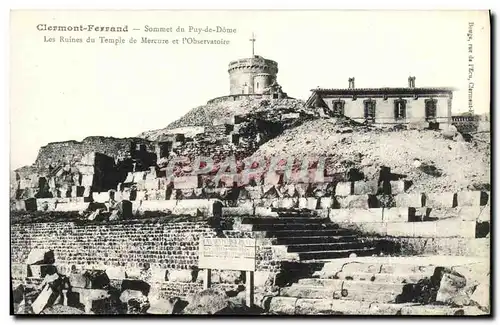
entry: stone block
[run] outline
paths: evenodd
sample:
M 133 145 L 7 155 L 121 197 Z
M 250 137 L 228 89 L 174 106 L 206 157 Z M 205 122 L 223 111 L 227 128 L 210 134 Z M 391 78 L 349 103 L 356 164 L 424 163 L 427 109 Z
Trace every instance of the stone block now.
M 160 189 L 160 179 L 154 178 L 156 179 L 146 179 L 145 184 L 145 189 L 148 190 L 156 190 Z
M 122 182 L 127 184 L 129 183 L 133 183 L 134 181 L 134 176 L 132 172 L 128 172 L 126 178 L 126 179 Z
M 275 172 L 268 172 L 265 174 L 264 181 L 264 185 L 270 185 L 277 186 L 282 184 L 283 180 L 282 181 L 283 175 L 279 174 Z
M 384 222 L 408 222 L 409 220 L 409 209 L 407 208 L 400 208 L 394 207 L 392 208 L 385 208 L 381 209 L 382 211 L 382 218 Z
M 337 196 L 336 198 L 339 204 L 340 208 L 353 208 L 366 209 L 370 208 L 369 203 L 369 195 L 347 195 L 349 196 L 341 197 Z
M 193 274 L 191 270 L 169 270 L 167 275 L 168 281 L 169 282 L 175 282 L 188 283 L 193 282 Z
M 125 268 L 121 267 L 107 267 L 105 271 L 109 279 L 111 279 L 122 280 L 127 278 L 125 270 Z
M 90 203 L 88 202 L 70 202 L 68 203 L 57 203 L 53 211 L 65 212 L 80 211 L 84 211 L 88 209 Z
M 320 315 L 324 314 L 328 315 L 332 313 L 332 305 L 333 301 L 329 299 L 306 299 L 302 298 L 297 300 L 296 305 L 296 315 Z
M 485 282 L 483 282 L 478 285 L 471 296 L 471 301 L 478 305 L 478 306 L 484 310 L 490 310 L 490 287 L 489 283 Z
M 256 201 L 252 200 L 238 200 L 237 203 L 239 207 L 246 208 L 253 208 L 255 204 L 253 203 Z M 278 199 L 274 200 L 272 200 L 278 202 Z
M 137 190 L 136 193 L 135 199 L 133 200 L 137 201 L 141 201 L 145 200 L 146 196 L 146 191 L 142 190 Z
M 176 177 L 173 182 L 174 184 L 174 189 L 180 189 L 197 188 L 199 184 L 198 180 L 199 180 L 198 176 L 196 175 L 194 176 L 188 176 Z
M 382 222 L 382 209 L 375 208 L 373 209 L 359 209 L 353 208 L 355 209 L 330 209 L 329 217 L 332 222 L 339 222 L 356 223 L 361 222 L 359 223 L 368 222 Z
M 328 209 L 332 208 L 334 201 L 335 200 L 331 197 L 322 197 L 319 199 L 320 203 L 320 208 L 323 209 Z
M 353 188 L 353 193 L 354 195 L 358 195 L 369 194 L 376 195 L 378 191 L 378 182 L 376 181 L 357 181 L 352 183 L 354 184 Z
M 341 313 L 341 315 L 345 314 L 350 315 L 366 315 L 369 308 L 372 303 L 368 301 L 350 300 L 343 300 L 339 299 L 334 301 L 332 304 L 332 313 Z
M 298 205 L 298 200 L 293 198 L 281 198 L 283 199 L 279 199 L 279 207 L 282 208 L 288 209 L 297 207 Z
M 316 198 L 306 198 L 307 201 L 306 208 L 312 210 L 316 209 L 318 204 L 318 199 Z
M 25 262 L 27 265 L 42 264 L 53 264 L 55 260 L 54 257 L 54 251 L 49 249 L 44 249 L 38 248 L 36 249 L 32 249 L 28 255 L 28 256 Z
M 480 213 L 477 219 L 478 222 L 481 222 L 490 221 L 491 206 L 484 206 L 480 208 Z
M 156 299 L 148 297 L 149 302 L 150 306 L 146 313 L 153 315 L 169 315 L 177 313 L 182 309 L 183 304 L 181 299 L 177 297 L 170 297 L 166 299 L 160 298 L 161 299 Z
M 53 290 L 49 285 L 45 285 L 41 292 L 33 302 L 31 306 L 32 310 L 33 310 L 34 314 L 40 314 L 40 313 L 44 308 L 48 306 L 49 302 L 55 299 L 56 294 Z
M 109 201 L 110 197 L 108 192 L 94 192 L 92 197 L 94 202 L 103 203 Z
M 138 211 L 142 212 L 149 211 L 159 211 L 164 212 L 173 211 L 177 203 L 175 200 L 146 200 L 148 201 L 143 201 L 138 208 Z
M 178 188 L 177 193 L 180 193 L 180 198 L 185 199 L 192 199 L 194 196 L 194 190 L 193 188 L 189 188 L 187 189 L 179 189 Z
M 86 187 L 92 187 L 93 185 L 94 179 L 94 175 L 92 174 L 83 174 L 81 180 L 81 184 L 79 185 Z
M 294 315 L 295 313 L 295 306 L 298 299 L 299 298 L 289 297 L 273 297 L 270 301 L 269 308 L 269 312 L 273 314 L 281 314 Z
M 432 220 L 437 220 L 456 219 L 466 221 L 475 221 L 480 216 L 481 212 L 481 206 L 461 206 L 463 207 L 449 208 L 435 208 L 429 209 L 430 211 L 428 218 Z
M 422 194 L 420 193 L 402 193 L 394 196 L 393 198 L 395 202 L 396 207 L 422 207 Z
M 414 316 L 418 315 L 425 316 L 459 316 L 464 314 L 463 308 L 454 308 L 449 306 L 431 305 L 416 305 L 412 306 L 403 306 L 401 309 L 401 315 L 410 315 Z
M 295 188 L 295 190 L 300 198 L 305 198 L 306 196 L 309 185 L 310 184 L 294 184 Z
M 13 207 L 12 205 L 11 208 L 15 211 L 26 211 L 25 200 L 16 200 L 14 203 Z M 36 204 L 36 200 L 35 198 L 35 202 Z M 35 210 L 36 212 L 36 209 Z
M 248 191 L 249 198 L 253 200 L 255 199 L 259 199 L 262 197 L 263 193 L 262 186 L 248 186 L 250 187 L 246 187 L 247 193 Z
M 398 180 L 396 181 L 390 181 L 391 189 L 391 194 L 395 195 L 404 193 L 406 189 L 406 182 L 402 180 Z
M 37 210 L 37 200 L 34 198 L 30 198 L 23 201 L 24 203 L 24 210 L 29 212 L 33 212 Z
M 298 198 L 298 208 L 301 209 L 306 209 L 307 207 L 307 199 L 302 197 Z
M 384 236 L 388 235 L 387 227 L 388 229 L 388 224 L 383 222 L 352 222 L 350 223 L 343 223 L 340 225 L 344 228 L 352 230 L 357 232 L 365 236 Z
M 455 198 L 456 194 L 451 192 L 443 192 L 441 193 L 429 193 L 424 194 L 425 196 L 425 205 L 426 207 L 435 208 L 451 208 L 456 206 L 455 203 Z
M 254 274 L 254 286 L 257 287 L 261 287 L 270 286 L 274 285 L 275 279 L 275 275 L 277 275 L 273 272 L 267 271 L 255 271 Z
M 416 237 L 431 237 L 433 238 L 438 236 L 437 229 L 437 222 L 413 222 L 413 236 Z
M 452 304 L 459 301 L 464 299 L 463 295 L 462 290 L 465 286 L 467 281 L 464 277 L 458 274 L 445 272 L 441 279 L 439 289 L 436 296 L 436 301 L 442 303 L 448 304 Z
M 457 219 L 455 220 L 444 220 L 436 221 L 436 237 L 456 237 L 471 238 L 475 238 L 476 228 L 476 221 L 462 221 Z
M 30 277 L 39 278 L 43 278 L 49 274 L 55 274 L 57 270 L 54 264 L 37 264 L 35 265 L 29 265 L 29 275 Z
M 406 223 L 402 222 L 401 223 L 397 222 L 393 223 L 387 223 L 387 234 L 388 236 L 399 237 L 414 237 L 414 222 L 410 222 Z
M 256 217 L 278 217 L 278 213 L 273 211 L 272 210 L 271 208 L 267 207 L 262 207 L 256 206 L 255 208 L 255 212 L 254 212 Z
M 340 182 L 336 184 L 335 191 L 335 196 L 348 196 L 352 194 L 353 194 L 351 190 L 351 182 Z
M 195 216 L 200 215 L 209 215 L 212 207 L 213 202 L 206 200 L 200 200 L 195 199 L 191 200 L 182 200 L 178 201 L 175 207 L 172 212 L 174 214 L 186 214 Z
M 72 186 L 71 189 L 71 197 L 75 198 L 76 197 L 83 197 L 84 189 L 86 189 L 82 186 Z
M 154 282 L 162 282 L 167 281 L 168 277 L 168 271 L 165 269 L 157 267 L 153 267 L 149 270 L 151 270 L 151 281 Z
M 481 203 L 487 200 L 487 195 L 485 192 L 477 191 L 463 191 L 457 193 L 457 204 L 459 207 L 462 206 L 478 206 L 485 205 Z
M 26 264 L 22 263 L 11 263 L 11 277 L 14 279 L 22 279 L 24 282 L 24 280 L 28 275 L 28 268 Z
M 90 282 L 88 278 L 83 274 L 79 274 L 73 273 L 68 276 L 71 287 L 76 288 L 89 288 L 90 286 Z
M 237 181 L 238 183 L 238 174 L 223 174 L 219 177 L 214 178 L 218 180 L 216 185 L 217 187 L 230 188 L 234 187 L 234 185 Z
M 83 197 L 86 198 L 90 198 L 92 195 L 91 187 L 90 186 L 86 186 L 85 188 L 84 186 L 84 190 Z

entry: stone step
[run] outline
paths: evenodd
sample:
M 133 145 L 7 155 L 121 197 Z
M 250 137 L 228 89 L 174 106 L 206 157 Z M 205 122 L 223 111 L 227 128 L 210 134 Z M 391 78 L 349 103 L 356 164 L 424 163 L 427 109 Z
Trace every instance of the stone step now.
M 339 295 L 340 291 L 332 287 L 322 287 L 299 285 L 295 285 L 295 284 L 289 287 L 285 287 L 280 289 L 280 296 L 287 297 L 305 298 L 326 299 L 333 299 L 335 294 Z
M 423 305 L 415 303 L 403 303 L 399 304 L 391 303 L 374 303 L 352 300 L 328 299 L 314 299 L 306 298 L 284 297 L 279 296 L 270 298 L 268 311 L 270 314 L 293 315 L 426 315 L 430 316 L 435 315 L 477 315 L 477 311 L 471 309 L 471 311 L 467 308 L 460 308 L 447 306 L 431 305 Z
M 379 282 L 400 284 L 407 283 L 416 283 L 420 280 L 432 276 L 432 272 L 430 273 L 421 272 L 404 274 L 376 273 L 372 273 L 356 272 L 352 273 L 348 272 L 339 272 L 337 275 L 338 279 L 346 280 L 363 281 L 372 281 Z
M 292 237 L 285 237 L 276 239 L 276 244 L 281 245 L 307 244 L 324 243 L 333 243 L 350 242 L 356 240 L 357 236 L 353 235 L 348 235 L 344 236 L 314 236 Z
M 355 249 L 339 250 L 325 251 L 305 252 L 299 253 L 299 260 L 319 260 L 323 259 L 342 258 L 349 257 L 353 253 L 359 256 L 370 256 L 376 254 L 378 251 L 374 248 L 364 248 L 362 249 Z
M 307 217 L 318 217 L 318 215 L 312 212 L 305 211 L 291 212 L 281 212 L 277 211 L 278 216 L 281 218 L 288 218 Z
M 318 236 L 337 236 L 350 235 L 354 235 L 353 231 L 345 229 L 320 229 L 316 230 L 278 230 L 266 231 L 266 237 L 275 237 L 279 238 L 290 237 L 300 237 L 305 236 L 303 237 Z
M 378 262 L 370 263 L 365 263 L 355 262 L 353 263 L 349 263 L 342 266 L 341 271 L 345 273 L 355 273 L 359 272 L 364 273 L 381 273 L 398 274 L 427 273 L 431 273 L 435 270 L 435 266 L 429 265 L 407 264 L 401 263 L 376 263 Z M 325 263 L 325 268 L 329 268 L 328 267 Z
M 288 252 L 302 252 L 323 251 L 337 250 L 354 249 L 358 249 L 368 247 L 373 247 L 372 243 L 357 241 L 350 241 L 348 242 L 321 243 L 309 244 L 298 244 L 288 245 Z
M 333 288 L 337 290 L 350 290 L 361 291 L 366 290 L 370 291 L 387 292 L 392 292 L 401 293 L 405 284 L 397 283 L 392 283 L 369 281 L 344 280 L 342 279 L 327 279 L 309 278 L 304 279 L 300 279 L 296 285 L 303 286 L 307 286 L 324 287 Z
M 328 223 L 332 223 L 328 218 L 320 217 L 301 217 L 279 218 L 267 218 L 249 217 L 247 218 L 243 218 L 242 223 L 245 224 L 251 224 L 255 225 L 259 224 L 282 224 L 286 223 L 297 224 Z
M 337 224 L 329 223 L 324 224 L 322 223 L 279 223 L 281 224 L 275 223 L 277 224 L 252 224 L 252 231 L 269 231 L 292 230 L 322 230 L 339 229 L 339 226 Z
M 397 302 L 401 293 L 396 292 L 369 290 L 357 288 L 357 290 L 349 289 L 341 289 L 333 287 L 323 287 L 296 285 L 294 285 L 280 289 L 280 296 L 289 297 L 303 298 L 326 299 L 351 300 L 384 303 L 393 303 Z

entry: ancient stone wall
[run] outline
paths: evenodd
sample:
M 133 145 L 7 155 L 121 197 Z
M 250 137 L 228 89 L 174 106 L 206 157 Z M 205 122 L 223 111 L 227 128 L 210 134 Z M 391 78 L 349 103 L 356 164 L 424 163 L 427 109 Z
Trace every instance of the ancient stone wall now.
M 199 237 L 218 237 L 216 230 L 205 221 L 193 222 L 147 223 L 100 225 L 77 225 L 72 222 L 17 224 L 12 225 L 11 232 L 12 264 L 21 264 L 25 262 L 31 250 L 37 248 L 50 249 L 54 251 L 56 264 L 84 268 L 106 269 L 114 267 L 122 268 L 130 273 L 136 269 L 138 273 L 141 269 L 148 268 L 166 271 L 195 269 L 198 264 Z M 258 239 L 257 258 L 257 269 L 269 271 L 278 269 L 279 262 L 272 250 L 270 239 Z M 222 236 L 232 238 L 253 237 L 252 231 L 227 230 Z
M 144 145 L 147 151 L 154 152 L 154 146 L 152 142 L 141 138 L 124 138 L 102 137 L 87 137 L 81 142 L 76 141 L 54 142 L 40 148 L 35 164 L 38 168 L 44 168 L 51 164 L 56 165 L 60 163 L 69 163 L 81 160 L 83 156 L 91 152 L 96 152 L 104 154 L 114 158 L 129 158 L 131 154 L 137 148 L 132 144 L 139 144 Z

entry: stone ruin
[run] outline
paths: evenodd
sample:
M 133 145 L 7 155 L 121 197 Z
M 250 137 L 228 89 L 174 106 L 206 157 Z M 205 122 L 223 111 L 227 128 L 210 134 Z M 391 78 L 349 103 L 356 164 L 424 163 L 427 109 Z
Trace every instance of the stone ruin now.
M 139 138 L 120 139 L 99 137 L 49 144 L 41 149 L 34 165 L 14 171 L 11 184 L 12 307 L 15 314 L 258 314 L 302 315 L 319 314 L 340 315 L 484 315 L 490 313 L 490 226 L 491 194 L 488 189 L 473 191 L 416 193 L 411 190 L 412 180 L 400 177 L 384 166 L 378 178 L 368 179 L 351 167 L 336 171 L 330 180 L 286 182 L 283 170 L 268 172 L 260 179 L 243 181 L 239 170 L 215 177 L 223 161 L 234 156 L 238 166 L 262 145 L 287 130 L 310 120 L 333 118 L 289 98 L 273 98 L 282 90 L 271 81 L 261 94 L 254 94 L 245 111 L 199 123 L 202 114 L 191 115 L 193 121 L 175 124 L 175 128 Z M 252 238 L 256 239 L 255 307 L 245 307 L 243 289 L 245 271 L 213 270 L 213 289 L 203 290 L 204 270 L 198 269 L 198 243 L 203 238 Z M 192 163 L 200 156 L 211 157 L 218 167 L 208 174 L 193 175 Z M 237 89 L 233 95 L 212 100 L 212 105 L 222 102 L 248 100 Z M 339 118 L 344 125 L 342 133 L 357 132 L 349 119 Z M 186 160 L 176 164 L 171 174 L 167 174 L 169 162 L 179 157 Z M 308 172 L 326 175 L 327 171 L 312 167 Z M 234 84 L 239 87 L 243 79 L 238 76 Z M 363 126 L 363 132 L 373 131 L 367 126 Z

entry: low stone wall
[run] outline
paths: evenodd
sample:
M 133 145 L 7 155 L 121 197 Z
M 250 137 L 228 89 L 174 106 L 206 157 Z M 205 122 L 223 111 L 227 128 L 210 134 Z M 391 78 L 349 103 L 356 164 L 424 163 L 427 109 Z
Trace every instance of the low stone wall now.
M 147 223 L 104 225 L 78 225 L 72 222 L 21 224 L 14 224 L 11 228 L 12 278 L 17 281 L 29 275 L 25 262 L 31 250 L 37 248 L 53 250 L 58 272 L 67 274 L 74 270 L 97 269 L 106 271 L 110 279 L 122 280 L 128 278 L 140 278 L 150 283 L 160 283 L 159 288 L 169 294 L 180 295 L 180 292 L 191 293 L 201 288 L 202 271 L 197 271 L 199 242 L 200 237 L 256 238 L 257 244 L 256 271 L 256 285 L 272 284 L 273 275 L 280 271 L 280 247 L 274 248 L 270 238 L 259 238 L 250 231 L 228 230 L 217 230 L 211 227 L 206 220 L 195 222 Z M 240 283 L 240 271 L 214 271 L 214 283 L 233 285 Z
M 221 200 L 226 207 L 260 207 L 314 209 L 368 209 L 386 207 L 446 209 L 450 208 L 476 206 L 490 206 L 490 193 L 477 191 L 434 193 L 406 193 L 402 190 L 388 195 L 374 194 L 350 194 L 361 192 L 352 190 L 357 186 L 339 183 L 334 191 L 326 185 L 314 187 L 301 187 L 293 185 L 281 186 L 254 186 L 236 190 L 227 188 L 209 189 L 188 188 L 172 192 L 167 196 L 167 191 L 163 191 L 160 196 L 152 195 L 152 191 L 138 191 L 132 201 L 136 212 L 141 207 L 146 211 L 160 211 L 180 208 L 184 206 L 209 212 L 214 199 Z M 45 211 L 55 211 L 58 204 L 66 203 L 59 207 L 59 211 L 81 211 L 84 204 L 81 202 L 89 202 L 91 199 L 81 198 L 49 198 L 36 200 L 36 209 L 41 210 L 46 205 Z M 123 193 L 110 191 L 95 196 L 92 202 L 105 203 L 112 199 L 116 201 L 133 199 L 130 195 L 123 195 Z M 12 208 L 16 210 L 24 210 L 28 206 L 19 200 Z M 160 193 L 156 189 L 155 194 Z

